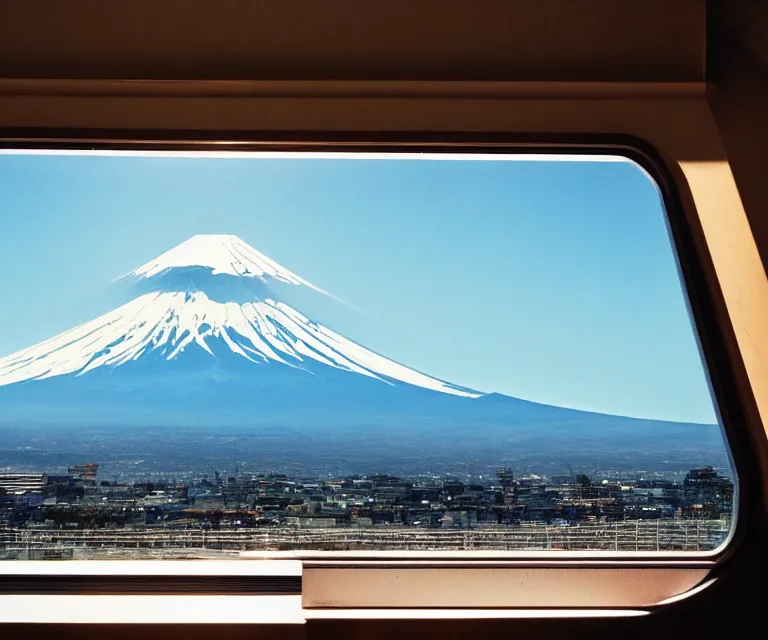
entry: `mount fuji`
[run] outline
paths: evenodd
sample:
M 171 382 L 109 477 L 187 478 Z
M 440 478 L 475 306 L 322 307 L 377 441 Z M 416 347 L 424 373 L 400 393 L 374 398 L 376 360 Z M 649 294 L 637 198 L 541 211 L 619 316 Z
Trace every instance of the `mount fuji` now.
M 493 450 L 505 441 L 510 448 L 547 448 L 567 442 L 573 450 L 588 440 L 606 449 L 654 448 L 660 437 L 666 451 L 674 440 L 686 449 L 698 446 L 710 449 L 723 446 L 718 427 L 627 418 L 561 408 L 464 388 L 399 364 L 319 324 L 290 304 L 293 292 L 308 291 L 331 295 L 231 235 L 197 235 L 120 278 L 117 284 L 130 293 L 130 300 L 112 311 L 50 339 L 0 359 L 0 424 L 20 424 L 134 427 L 271 429 L 306 437 L 319 429 L 326 434 L 344 432 L 346 441 L 367 440 L 375 433 L 390 445 L 436 442 L 462 450 L 471 442 Z

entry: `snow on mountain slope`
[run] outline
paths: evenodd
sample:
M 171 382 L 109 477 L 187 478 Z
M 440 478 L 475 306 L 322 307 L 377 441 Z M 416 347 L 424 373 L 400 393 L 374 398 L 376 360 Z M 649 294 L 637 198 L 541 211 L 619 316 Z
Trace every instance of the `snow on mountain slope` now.
M 377 354 L 310 320 L 291 306 L 267 297 L 245 302 L 215 300 L 193 285 L 186 291 L 158 291 L 147 293 L 100 317 L 36 345 L 0 359 L 0 386 L 61 376 L 81 376 L 97 369 L 115 370 L 126 364 L 151 358 L 169 361 L 191 356 L 203 367 L 215 363 L 214 342 L 217 350 L 224 342 L 229 351 L 253 366 L 278 365 L 314 371 L 317 364 L 379 380 L 385 385 L 402 383 L 458 396 L 475 397 L 481 395 L 420 373 Z M 147 278 L 176 269 L 203 267 L 214 273 L 310 286 L 307 282 L 255 250 L 235 236 L 196 236 L 133 272 L 135 277 Z

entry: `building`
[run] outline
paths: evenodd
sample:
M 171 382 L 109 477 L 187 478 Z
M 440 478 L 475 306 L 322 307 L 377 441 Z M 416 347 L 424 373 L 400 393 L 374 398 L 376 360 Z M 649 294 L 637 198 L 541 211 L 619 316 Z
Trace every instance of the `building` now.
M 77 464 L 68 467 L 68 473 L 71 474 L 76 475 L 87 481 L 95 482 L 98 467 L 98 463 L 87 463 L 83 464 Z
M 687 518 L 704 519 L 711 519 L 719 517 L 722 513 L 731 513 L 734 493 L 734 486 L 731 480 L 718 474 L 711 466 L 689 470 L 683 482 L 682 499 L 683 516 Z
M 4 492 L 8 495 L 20 495 L 28 493 L 43 493 L 47 483 L 46 474 L 40 473 L 8 473 L 6 474 L 0 474 L 0 492 Z

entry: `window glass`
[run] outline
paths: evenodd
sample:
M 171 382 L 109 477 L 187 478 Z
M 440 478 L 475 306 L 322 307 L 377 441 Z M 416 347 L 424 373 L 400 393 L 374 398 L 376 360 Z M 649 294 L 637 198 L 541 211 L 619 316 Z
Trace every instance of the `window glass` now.
M 711 551 L 730 533 L 735 481 L 697 343 L 657 187 L 638 165 L 616 156 L 373 156 L 369 155 L 34 153 L 0 154 L 0 268 L 3 311 L 0 317 L 0 558 L 210 558 L 252 550 L 482 550 Z

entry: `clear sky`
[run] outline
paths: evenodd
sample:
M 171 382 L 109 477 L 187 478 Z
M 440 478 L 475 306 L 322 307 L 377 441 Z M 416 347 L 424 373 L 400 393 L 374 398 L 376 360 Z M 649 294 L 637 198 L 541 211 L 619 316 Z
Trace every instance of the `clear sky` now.
M 438 378 L 486 392 L 494 391 L 545 403 L 624 415 L 696 422 L 716 421 L 655 186 L 639 168 L 628 162 L 401 160 L 386 159 L 190 158 L 0 155 L 0 294 L 0 356 L 30 345 L 110 310 L 115 304 L 111 281 L 197 233 L 233 233 L 279 263 L 359 309 L 327 300 L 315 302 L 315 318 L 371 349 Z

